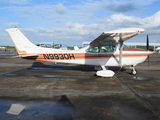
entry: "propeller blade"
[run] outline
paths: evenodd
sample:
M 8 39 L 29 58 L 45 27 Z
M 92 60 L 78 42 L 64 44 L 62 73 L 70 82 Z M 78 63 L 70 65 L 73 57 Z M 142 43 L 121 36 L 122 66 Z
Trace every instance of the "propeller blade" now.
M 147 34 L 146 46 L 146 49 L 148 52 L 149 48 L 149 39 Z M 148 64 L 148 71 L 149 69 L 149 54 L 147 58 Z
M 149 39 L 147 34 L 146 46 L 146 50 L 149 50 Z

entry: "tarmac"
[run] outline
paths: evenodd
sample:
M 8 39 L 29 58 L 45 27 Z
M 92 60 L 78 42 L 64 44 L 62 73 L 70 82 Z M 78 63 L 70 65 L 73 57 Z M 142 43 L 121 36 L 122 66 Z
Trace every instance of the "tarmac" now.
M 31 60 L 27 60 L 15 57 L 18 54 L 14 51 L 6 51 L 0 50 L 0 114 L 1 120 L 159 120 L 160 118 L 160 54 L 153 54 L 149 56 L 149 60 L 136 66 L 138 73 L 137 75 L 131 75 L 130 72 L 131 71 L 129 67 L 122 68 L 116 67 L 110 67 L 108 68 L 115 71 L 115 76 L 112 78 L 102 78 L 95 75 L 96 71 L 95 71 L 93 66 L 88 66 L 88 67 L 80 65 L 64 64 L 57 64 L 49 62 L 40 62 Z M 7 113 L 13 104 L 20 105 L 24 106 L 24 108 L 18 115 L 14 115 Z M 19 108 L 15 108 L 11 111 L 14 112 Z

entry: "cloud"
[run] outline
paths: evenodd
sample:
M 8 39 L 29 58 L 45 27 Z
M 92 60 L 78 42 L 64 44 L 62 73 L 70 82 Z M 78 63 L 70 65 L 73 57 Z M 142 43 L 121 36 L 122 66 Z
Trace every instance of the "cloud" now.
M 113 14 L 110 18 L 110 20 L 116 25 L 114 26 L 123 27 L 134 27 L 132 26 L 137 27 L 143 27 L 142 24 L 142 19 L 138 17 L 131 16 L 127 16 L 123 14 Z
M 127 3 L 125 4 L 117 4 L 119 5 L 113 4 L 107 5 L 103 7 L 104 10 L 108 10 L 114 12 L 126 13 L 127 12 L 140 12 L 141 10 L 137 8 L 131 3 Z
M 63 14 L 67 13 L 68 9 L 64 6 L 62 4 L 54 5 L 50 4 L 52 5 L 46 4 L 42 4 L 40 5 L 24 6 L 12 6 L 1 8 L 9 11 L 10 11 L 10 12 L 15 14 L 19 16 L 17 17 L 22 17 L 22 18 L 24 17 L 30 20 L 39 21 L 44 20 L 44 19 L 48 21 L 48 20 L 52 19 L 53 20 L 54 18 L 56 22 L 57 20 L 60 21 L 58 18 L 59 16 L 58 17 L 56 13 L 58 13 L 58 15 L 65 15 Z
M 11 12 L 15 13 L 17 15 L 24 17 L 32 17 L 33 19 L 34 15 L 34 10 L 31 10 L 30 7 L 20 7 L 12 6 L 10 7 L 5 7 L 5 9 L 7 9 Z
M 77 34 L 79 36 L 84 36 L 82 37 L 87 36 L 89 36 L 93 33 L 91 32 L 96 32 L 96 30 L 97 26 L 94 24 L 86 25 L 78 23 L 74 23 L 70 22 L 71 23 L 67 23 L 66 28 L 66 33 L 68 31 L 71 33 L 69 34 L 73 36 L 73 34 L 76 38 Z
M 99 11 L 103 10 L 108 11 L 123 13 L 130 12 L 138 12 L 142 11 L 140 9 L 135 7 L 137 4 L 135 1 L 131 0 L 132 1 L 124 0 L 120 0 L 122 1 L 116 0 L 109 0 L 111 1 L 105 0 L 101 0 L 99 1 L 83 2 L 83 4 L 77 5 L 74 7 L 81 9 L 83 9 L 87 11 Z
M 103 32 L 120 28 L 129 27 L 138 27 L 145 28 L 147 34 L 153 34 L 153 31 L 157 36 L 160 29 L 160 11 L 151 16 L 143 17 L 143 18 L 125 14 L 125 13 L 130 12 L 138 12 L 141 10 L 136 7 L 138 3 L 142 5 L 141 1 L 136 0 L 136 2 L 132 1 L 124 0 L 121 1 L 117 0 L 109 0 L 111 1 L 105 0 L 95 1 L 90 0 L 77 5 L 67 6 L 67 7 L 62 4 L 40 4 L 34 5 L 36 4 L 30 4 L 30 6 L 25 5 L 18 6 L 14 5 L 3 8 L 9 11 L 11 16 L 12 12 L 14 17 L 16 17 L 17 22 L 6 23 L 7 27 L 23 26 L 27 26 L 27 28 L 20 29 L 35 43 L 43 42 L 51 42 L 68 44 L 72 45 L 76 44 L 80 45 L 84 41 L 92 41 L 97 37 Z M 147 4 L 152 3 L 152 0 L 146 0 Z M 109 11 L 116 12 L 113 14 Z M 25 23 L 29 21 L 32 23 Z M 36 25 L 33 24 L 36 23 Z
M 21 24 L 17 22 L 13 22 L 11 23 L 5 23 L 6 26 L 11 28 L 16 27 L 22 27 L 19 25 Z
M 68 10 L 64 5 L 60 4 L 59 4 L 55 6 L 55 10 L 58 14 L 62 14 L 62 15 L 66 13 Z
M 29 36 L 32 35 L 32 37 L 35 36 L 34 40 L 36 40 L 38 37 L 39 42 L 35 42 L 37 43 L 41 42 L 45 40 L 48 42 L 62 43 L 72 45 L 76 44 L 79 45 L 84 41 L 91 41 L 95 39 L 97 37 L 103 32 L 120 28 L 131 27 L 138 27 L 146 29 L 145 34 L 139 35 L 142 36 L 146 35 L 146 34 L 159 36 L 160 30 L 160 11 L 158 11 L 158 12 L 151 16 L 150 16 L 143 18 L 131 16 L 129 16 L 122 14 L 114 14 L 109 17 L 105 17 L 98 20 L 100 21 L 94 24 L 88 24 L 88 25 L 77 23 L 70 22 L 66 23 L 66 26 L 57 28 L 57 27 L 51 28 L 53 29 L 45 28 L 24 28 L 21 30 L 29 35 Z M 157 38 L 159 37 L 154 37 Z
M 4 3 L 17 4 L 27 4 L 32 0 L 0 0 L 0 3 Z
M 152 29 L 158 27 L 156 26 L 160 26 L 160 21 L 159 23 L 160 19 L 160 11 L 158 11 L 158 12 L 151 16 L 146 17 L 142 18 L 133 16 L 129 16 L 122 14 L 115 14 L 111 15 L 109 21 L 115 23 L 113 24 L 118 25 L 122 27 L 123 26 L 130 27 L 134 26 L 136 27 L 140 27 L 148 29 Z
M 101 31 L 97 31 L 99 28 L 100 27 L 95 24 L 86 25 L 77 23 L 67 23 L 66 26 L 65 26 L 62 28 L 55 27 L 51 29 L 47 28 L 38 27 L 34 28 L 20 28 L 20 29 L 26 36 L 29 40 L 35 44 L 37 44 L 41 42 L 48 42 L 61 43 L 69 45 L 71 45 L 71 46 L 76 44 L 80 46 L 83 41 L 91 41 L 96 38 L 100 33 L 101 35 Z
M 158 11 L 158 12 L 151 16 L 144 18 L 142 21 L 143 26 L 145 26 L 147 28 L 157 28 L 155 27 L 160 26 L 160 11 Z
M 132 2 L 138 5 L 147 5 L 151 4 L 156 1 L 159 1 L 157 0 L 133 0 L 129 1 Z M 128 0 L 125 1 L 127 2 Z

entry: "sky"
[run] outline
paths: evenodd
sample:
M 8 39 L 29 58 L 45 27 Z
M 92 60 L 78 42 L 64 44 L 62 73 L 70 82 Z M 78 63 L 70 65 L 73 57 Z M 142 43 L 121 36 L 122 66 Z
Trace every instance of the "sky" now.
M 38 44 L 42 42 L 52 42 L 56 44 L 66 44 L 70 46 L 77 45 L 82 47 L 82 42 L 87 41 L 91 41 L 98 37 L 101 33 L 121 28 L 126 28 L 133 27 L 144 28 L 145 32 L 127 41 L 130 42 L 146 42 L 146 35 L 149 35 L 150 42 L 160 42 L 160 10 L 159 6 L 160 4 L 160 0 L 0 0 L 0 45 L 13 45 L 5 29 L 16 27 L 20 29 L 23 34 L 32 42 L 35 44 Z

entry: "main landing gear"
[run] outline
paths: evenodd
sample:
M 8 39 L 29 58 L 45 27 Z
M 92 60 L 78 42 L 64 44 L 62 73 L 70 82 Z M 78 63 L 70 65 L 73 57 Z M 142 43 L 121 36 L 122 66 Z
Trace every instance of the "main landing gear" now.
M 107 70 L 105 66 L 101 65 L 102 70 L 97 71 L 96 75 L 98 76 L 105 77 L 113 77 L 113 76 L 115 73 L 111 70 Z
M 136 75 L 138 73 L 136 69 L 135 69 L 133 65 L 130 67 L 132 69 L 131 72 L 132 75 Z

